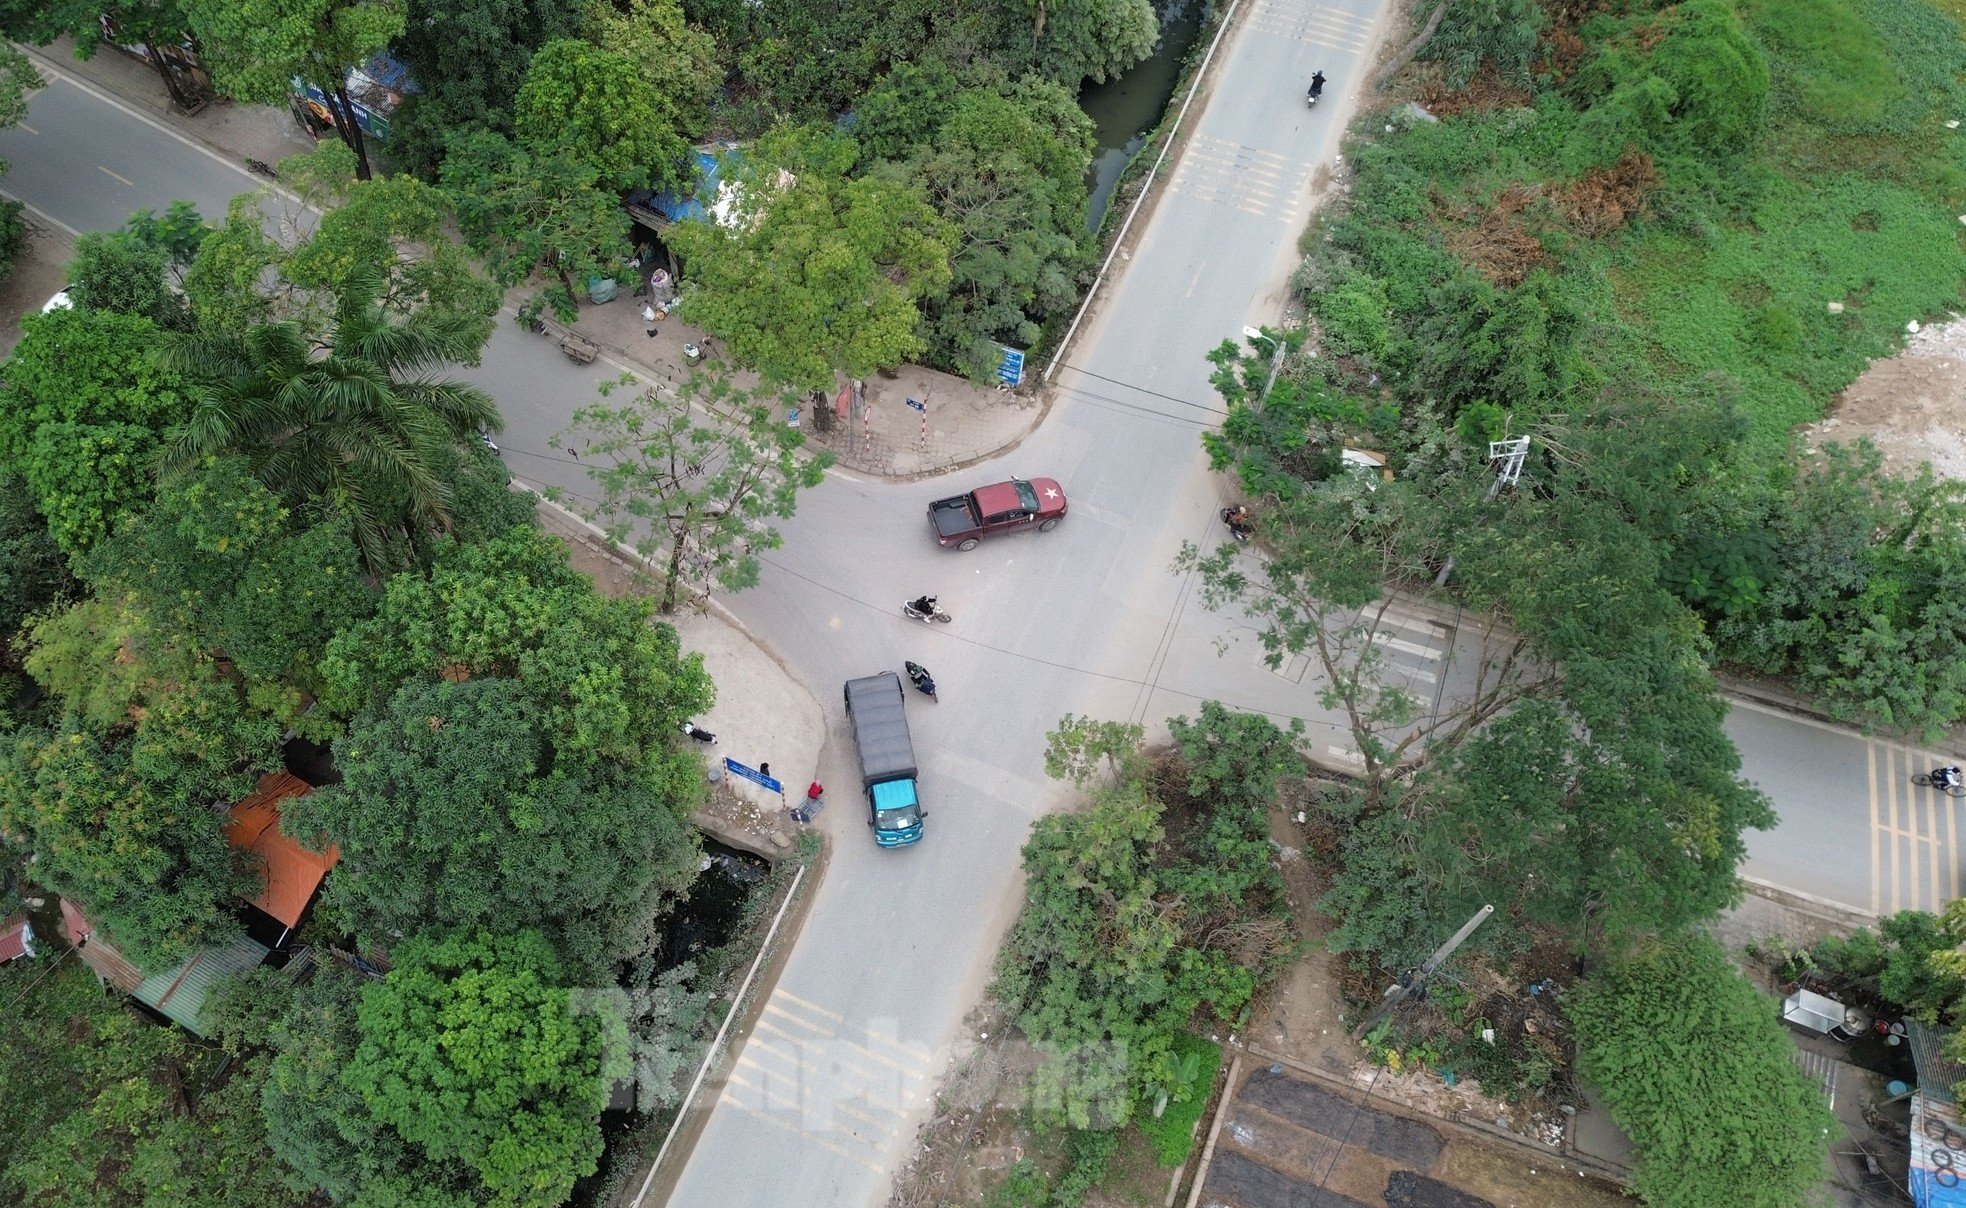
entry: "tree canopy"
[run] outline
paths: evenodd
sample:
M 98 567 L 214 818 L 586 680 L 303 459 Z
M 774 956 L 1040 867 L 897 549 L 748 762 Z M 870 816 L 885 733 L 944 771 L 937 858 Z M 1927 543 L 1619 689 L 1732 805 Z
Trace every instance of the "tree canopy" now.
M 670 231 L 671 244 L 693 267 L 694 289 L 684 298 L 686 318 L 725 339 L 733 354 L 774 381 L 809 390 L 830 388 L 839 372 L 858 377 L 901 362 L 924 347 L 917 331 L 921 301 L 945 287 L 951 232 L 914 186 L 870 177 L 848 177 L 858 151 L 850 140 L 821 130 L 782 129 L 726 168 L 738 192 L 741 220 L 735 228 L 708 221 L 686 221 Z
M 685 184 L 689 149 L 677 129 L 676 114 L 634 58 L 577 39 L 560 39 L 546 44 L 533 56 L 515 102 L 515 129 L 521 141 L 543 149 L 563 149 L 598 171 L 601 183 L 615 191 L 642 186 L 669 188 Z
M 357 1015 L 361 1041 L 342 1077 L 371 1115 L 437 1162 L 458 1162 L 476 1173 L 486 1197 L 498 1203 L 551 1208 L 564 1202 L 577 1178 L 593 1172 L 600 1156 L 599 1113 L 608 1100 L 608 1080 L 627 1071 L 603 1062 L 602 1023 L 595 1016 L 576 1014 L 550 948 L 536 934 L 417 940 L 404 945 L 388 978 L 364 990 Z
M 1796 1066 L 1793 1047 L 1769 1000 L 1733 968 L 1717 943 L 1704 935 L 1673 935 L 1649 942 L 1572 991 L 1565 1007 L 1577 1033 L 1579 1070 L 1599 1088 L 1613 1117 L 1630 1136 L 1639 1156 L 1634 1189 L 1647 1203 L 1666 1208 L 1784 1208 L 1805 1202 L 1826 1174 L 1826 1139 L 1836 1124 L 1817 1086 Z
M 594 403 L 575 412 L 574 427 L 554 438 L 556 448 L 580 434 L 590 475 L 603 491 L 599 504 L 588 510 L 588 518 L 604 525 L 613 541 L 632 544 L 645 558 L 657 558 L 664 564 L 662 611 L 673 611 L 684 588 L 715 583 L 726 591 L 741 591 L 757 582 L 760 553 L 780 547 L 783 539 L 769 521 L 793 516 L 799 491 L 819 485 L 833 457 L 829 452 L 805 453 L 803 436 L 780 413 L 796 400 L 778 391 L 738 388 L 725 371 L 696 371 L 670 393 L 648 388 L 624 404 Z

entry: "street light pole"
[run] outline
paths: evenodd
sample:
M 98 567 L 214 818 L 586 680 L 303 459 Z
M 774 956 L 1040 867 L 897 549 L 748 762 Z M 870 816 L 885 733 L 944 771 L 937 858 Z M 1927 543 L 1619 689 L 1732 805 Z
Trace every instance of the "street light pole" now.
M 1478 926 L 1491 916 L 1494 909 L 1492 905 L 1485 905 L 1448 940 L 1436 950 L 1420 968 L 1405 975 L 1386 991 L 1379 1005 L 1350 1034 L 1354 1041 L 1359 1040 L 1409 996 L 1424 993 L 1428 979 L 1454 950 L 1464 942 Z

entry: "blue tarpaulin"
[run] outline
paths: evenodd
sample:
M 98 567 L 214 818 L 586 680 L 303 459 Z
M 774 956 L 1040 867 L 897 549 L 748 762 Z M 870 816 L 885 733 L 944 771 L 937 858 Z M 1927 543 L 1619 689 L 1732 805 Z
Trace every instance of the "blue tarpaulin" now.
M 713 196 L 719 186 L 721 162 L 718 156 L 710 151 L 699 149 L 691 153 L 695 173 L 694 187 L 688 192 L 657 192 L 646 189 L 634 190 L 627 197 L 631 205 L 649 210 L 670 222 L 706 218 L 707 212 L 701 198 L 707 194 Z

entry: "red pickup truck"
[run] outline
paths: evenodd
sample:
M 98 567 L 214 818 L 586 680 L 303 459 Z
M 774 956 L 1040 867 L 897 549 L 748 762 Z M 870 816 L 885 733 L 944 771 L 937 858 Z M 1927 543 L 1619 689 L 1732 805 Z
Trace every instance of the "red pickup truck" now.
M 1054 479 L 1040 478 L 1028 480 L 1017 479 L 980 488 L 965 494 L 936 501 L 929 506 L 929 518 L 939 544 L 967 551 L 974 548 L 982 537 L 1031 527 L 1047 532 L 1054 528 L 1066 513 L 1068 504 L 1063 490 Z

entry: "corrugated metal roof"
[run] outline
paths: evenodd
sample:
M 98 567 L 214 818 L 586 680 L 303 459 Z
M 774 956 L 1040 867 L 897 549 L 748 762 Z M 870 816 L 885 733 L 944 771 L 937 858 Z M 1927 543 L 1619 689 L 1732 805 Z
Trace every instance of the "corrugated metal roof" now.
M 78 904 L 65 897 L 61 903 L 63 936 L 74 947 L 83 962 L 107 983 L 125 992 L 133 991 L 143 978 L 143 974 L 97 931 Z
M 146 978 L 132 991 L 133 996 L 197 1035 L 204 1036 L 199 1014 L 214 987 L 228 978 L 256 967 L 263 962 L 268 952 L 266 946 L 242 936 L 238 941 L 226 947 L 199 950 L 168 972 Z
M 1921 1024 L 1915 1020 L 1906 1020 L 1908 1039 L 1920 1090 L 1929 1097 L 1949 1106 L 1957 1105 L 1956 1086 L 1966 1082 L 1966 1066 L 1945 1056 L 1944 1047 L 1952 1029 L 1936 1028 Z

